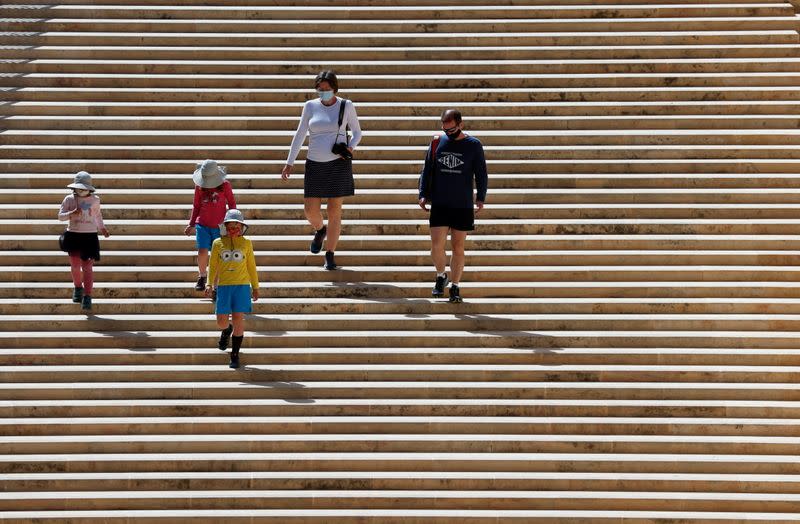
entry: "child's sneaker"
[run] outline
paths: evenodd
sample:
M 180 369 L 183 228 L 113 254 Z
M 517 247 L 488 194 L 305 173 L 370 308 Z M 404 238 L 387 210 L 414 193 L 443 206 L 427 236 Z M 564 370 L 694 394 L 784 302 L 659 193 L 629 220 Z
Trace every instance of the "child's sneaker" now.
M 195 285 L 195 290 L 200 291 L 204 291 L 206 286 L 207 278 L 205 275 L 200 275 L 197 280 L 197 281 Z
M 91 310 L 92 308 L 92 300 L 91 296 L 87 295 L 82 296 L 81 309 L 84 310 Z
M 447 274 L 443 276 L 437 276 L 434 286 L 431 293 L 434 298 L 444 297 L 444 290 L 447 285 L 449 281 Z
M 460 290 L 458 285 L 454 284 L 450 285 L 449 298 L 449 303 L 461 303 L 462 299 L 460 295 Z
M 323 225 L 323 226 L 320 230 L 316 231 L 314 236 L 310 245 L 310 249 L 311 253 L 317 254 L 321 251 L 322 245 L 327 232 L 327 227 Z
M 83 287 L 75 287 L 73 293 L 72 298 L 72 302 L 75 303 L 80 303 L 82 302 L 83 294 Z

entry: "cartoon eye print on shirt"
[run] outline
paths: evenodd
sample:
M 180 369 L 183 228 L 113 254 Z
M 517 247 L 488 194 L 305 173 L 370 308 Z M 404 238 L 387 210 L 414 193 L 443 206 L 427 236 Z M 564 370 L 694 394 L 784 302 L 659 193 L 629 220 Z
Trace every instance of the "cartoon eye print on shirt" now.
M 244 259 L 244 255 L 242 251 L 238 250 L 223 250 L 220 254 L 220 256 L 224 262 L 230 262 L 241 263 Z

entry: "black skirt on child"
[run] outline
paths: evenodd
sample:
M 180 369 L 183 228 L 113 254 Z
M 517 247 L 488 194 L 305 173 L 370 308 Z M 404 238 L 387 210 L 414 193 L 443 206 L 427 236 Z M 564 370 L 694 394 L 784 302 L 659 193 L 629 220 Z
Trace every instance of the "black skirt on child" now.
M 59 239 L 61 250 L 71 254 L 77 252 L 82 260 L 87 260 L 92 259 L 96 261 L 100 261 L 100 247 L 98 233 L 82 233 L 69 231 L 65 231 Z
M 306 159 L 304 181 L 304 198 L 323 198 L 344 197 L 354 195 L 354 181 L 351 160 L 338 159 L 328 162 L 318 162 Z

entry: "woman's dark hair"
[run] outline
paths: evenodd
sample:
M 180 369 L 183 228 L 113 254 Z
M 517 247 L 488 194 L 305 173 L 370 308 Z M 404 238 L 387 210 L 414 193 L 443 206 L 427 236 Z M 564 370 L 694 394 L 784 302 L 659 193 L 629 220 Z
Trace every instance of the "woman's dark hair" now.
M 315 88 L 318 88 L 322 82 L 328 82 L 333 89 L 334 93 L 338 92 L 338 80 L 336 75 L 333 71 L 329 70 L 324 70 L 317 75 L 315 81 Z

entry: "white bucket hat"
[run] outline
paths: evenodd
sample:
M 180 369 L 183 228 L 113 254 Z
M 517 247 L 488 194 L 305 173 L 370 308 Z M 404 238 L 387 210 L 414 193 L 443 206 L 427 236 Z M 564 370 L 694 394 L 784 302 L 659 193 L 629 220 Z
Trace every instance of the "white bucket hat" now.
M 243 214 L 240 210 L 236 209 L 229 209 L 226 213 L 223 221 L 220 225 L 220 231 L 223 236 L 228 235 L 225 227 L 225 223 L 230 222 L 237 222 L 242 224 L 242 235 L 246 232 L 249 227 L 245 222 Z
M 73 183 L 69 184 L 66 188 L 75 189 L 79 189 L 88 190 L 93 192 L 97 190 L 95 188 L 92 184 L 92 180 L 89 173 L 85 171 L 80 171 L 75 175 Z
M 197 164 L 196 169 L 193 174 L 193 180 L 196 185 L 205 188 L 215 188 L 223 183 L 227 175 L 225 166 L 219 166 L 215 160 L 208 159 L 200 163 Z

